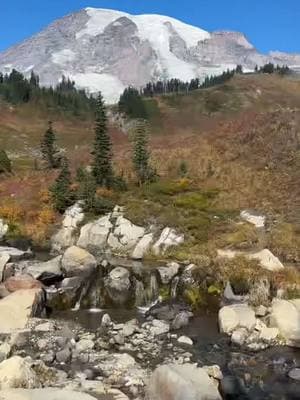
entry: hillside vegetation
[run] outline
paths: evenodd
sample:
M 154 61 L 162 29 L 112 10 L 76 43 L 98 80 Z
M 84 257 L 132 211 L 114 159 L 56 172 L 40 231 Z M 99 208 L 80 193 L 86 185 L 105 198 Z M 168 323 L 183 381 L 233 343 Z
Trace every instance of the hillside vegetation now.
M 249 75 L 236 75 L 230 80 L 220 85 L 205 89 L 195 90 L 187 94 L 168 94 L 144 100 L 151 133 L 150 141 L 151 161 L 160 177 L 159 182 L 140 187 L 136 186 L 132 166 L 130 132 L 124 133 L 122 119 L 114 117 L 110 124 L 110 133 L 113 141 L 114 167 L 128 183 L 128 192 L 103 191 L 102 195 L 126 206 L 127 213 L 134 222 L 148 224 L 154 222 L 164 225 L 172 225 L 184 232 L 188 240 L 178 257 L 182 259 L 191 253 L 196 254 L 210 251 L 221 245 L 237 247 L 249 241 L 253 244 L 257 239 L 250 230 L 237 231 L 233 221 L 242 208 L 254 208 L 266 213 L 277 229 L 267 239 L 269 247 L 278 255 L 291 262 L 299 262 L 300 136 L 299 130 L 300 106 L 300 82 L 290 77 L 282 77 L 277 75 L 255 74 Z M 35 103 L 17 104 L 13 105 L 2 101 L 0 105 L 0 148 L 5 150 L 12 161 L 13 174 L 0 176 L 0 215 L 10 219 L 17 231 L 43 241 L 47 239 L 59 217 L 52 209 L 47 190 L 57 173 L 40 170 L 39 143 L 49 120 L 53 121 L 59 145 L 66 150 L 74 175 L 77 166 L 90 164 L 90 148 L 93 138 L 93 116 L 89 113 L 79 116 L 69 114 L 54 108 L 48 109 Z

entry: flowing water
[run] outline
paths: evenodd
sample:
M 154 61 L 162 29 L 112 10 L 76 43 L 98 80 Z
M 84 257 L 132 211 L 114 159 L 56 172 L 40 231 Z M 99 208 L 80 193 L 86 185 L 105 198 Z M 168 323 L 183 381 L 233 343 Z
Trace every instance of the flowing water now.
M 289 379 L 287 374 L 290 369 L 300 366 L 300 350 L 286 347 L 275 347 L 255 353 L 243 350 L 232 345 L 228 336 L 219 333 L 218 324 L 218 317 L 215 305 L 211 301 L 212 308 L 196 313 L 188 326 L 175 333 L 179 336 L 186 335 L 193 340 L 194 346 L 186 346 L 186 351 L 192 354 L 192 361 L 202 365 L 212 365 L 216 364 L 220 366 L 225 377 L 226 377 L 240 387 L 239 395 L 226 397 L 226 399 L 275 400 L 300 400 L 300 383 Z M 103 276 L 96 276 L 92 284 L 83 292 L 78 300 L 76 309 L 52 313 L 53 318 L 66 320 L 80 325 L 90 332 L 95 332 L 100 326 L 103 313 L 108 313 L 115 323 L 124 323 L 134 318 L 138 319 L 141 323 L 146 320 L 145 313 L 149 308 L 158 301 L 160 290 L 160 282 L 156 270 L 143 267 L 142 272 L 140 266 L 135 265 L 133 284 L 134 301 L 130 306 L 107 308 L 100 300 L 103 296 Z M 177 298 L 180 284 L 180 276 L 175 276 L 170 283 L 169 288 L 170 297 L 173 301 Z M 162 357 L 173 351 L 166 346 L 164 350 L 167 354 L 161 354 L 158 359 L 149 354 L 153 369 L 162 362 Z M 174 346 L 184 347 L 184 345 L 179 345 L 175 339 L 165 339 L 173 342 Z M 88 309 L 82 309 L 84 303 L 88 304 Z

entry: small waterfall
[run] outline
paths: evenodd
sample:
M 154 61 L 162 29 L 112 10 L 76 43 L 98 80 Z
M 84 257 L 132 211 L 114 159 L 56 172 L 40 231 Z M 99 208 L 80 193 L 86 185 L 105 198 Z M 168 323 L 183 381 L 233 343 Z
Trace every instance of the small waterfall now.
M 156 301 L 159 295 L 159 288 L 157 280 L 157 276 L 156 273 L 152 273 L 150 277 L 149 295 L 148 301 L 152 302 Z
M 135 304 L 137 307 L 144 306 L 146 302 L 146 297 L 144 285 L 142 281 L 136 280 L 135 289 Z
M 75 305 L 72 309 L 72 311 L 76 311 L 80 310 L 81 306 L 81 303 L 86 293 L 86 292 L 85 288 L 83 288 L 80 293 L 79 297 Z
M 176 299 L 177 297 L 177 293 L 178 285 L 180 280 L 179 276 L 175 276 L 172 281 L 171 284 L 171 288 L 170 292 L 171 296 L 172 299 Z

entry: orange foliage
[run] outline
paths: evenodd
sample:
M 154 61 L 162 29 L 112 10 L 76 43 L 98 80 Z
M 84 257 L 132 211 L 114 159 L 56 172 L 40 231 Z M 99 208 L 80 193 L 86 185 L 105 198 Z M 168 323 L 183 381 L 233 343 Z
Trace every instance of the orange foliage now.
M 0 217 L 2 218 L 10 224 L 13 224 L 17 222 L 24 214 L 24 210 L 17 204 L 10 199 L 9 201 L 5 201 L 0 207 Z

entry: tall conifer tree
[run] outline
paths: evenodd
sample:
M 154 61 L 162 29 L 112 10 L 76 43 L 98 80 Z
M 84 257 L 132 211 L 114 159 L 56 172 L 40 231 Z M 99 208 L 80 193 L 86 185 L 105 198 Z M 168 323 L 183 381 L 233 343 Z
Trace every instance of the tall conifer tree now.
M 42 139 L 41 146 L 42 155 L 44 159 L 47 164 L 48 168 L 52 169 L 55 168 L 59 167 L 60 163 L 60 159 L 58 155 L 58 151 L 55 142 L 56 142 L 56 138 L 51 121 L 49 121 L 47 130 L 46 131 Z
M 96 181 L 98 185 L 107 187 L 111 187 L 113 180 L 112 157 L 112 146 L 107 126 L 107 118 L 105 106 L 103 98 L 100 92 L 97 101 L 96 109 L 95 130 L 95 136 L 93 149 L 92 154 L 94 159 L 93 160 L 92 171 Z
M 61 169 L 58 176 L 55 181 L 55 182 L 50 189 L 51 194 L 55 209 L 60 212 L 64 212 L 67 207 L 71 205 L 73 200 L 70 185 L 71 187 L 71 172 L 70 174 L 68 159 L 65 157 L 63 157 L 61 163 Z
M 140 184 L 153 180 L 155 176 L 155 174 L 152 168 L 149 164 L 149 160 L 150 156 L 148 148 L 148 134 L 146 125 L 144 120 L 138 120 L 137 123 L 133 139 L 133 154 L 132 158 L 134 167 L 139 183 Z

